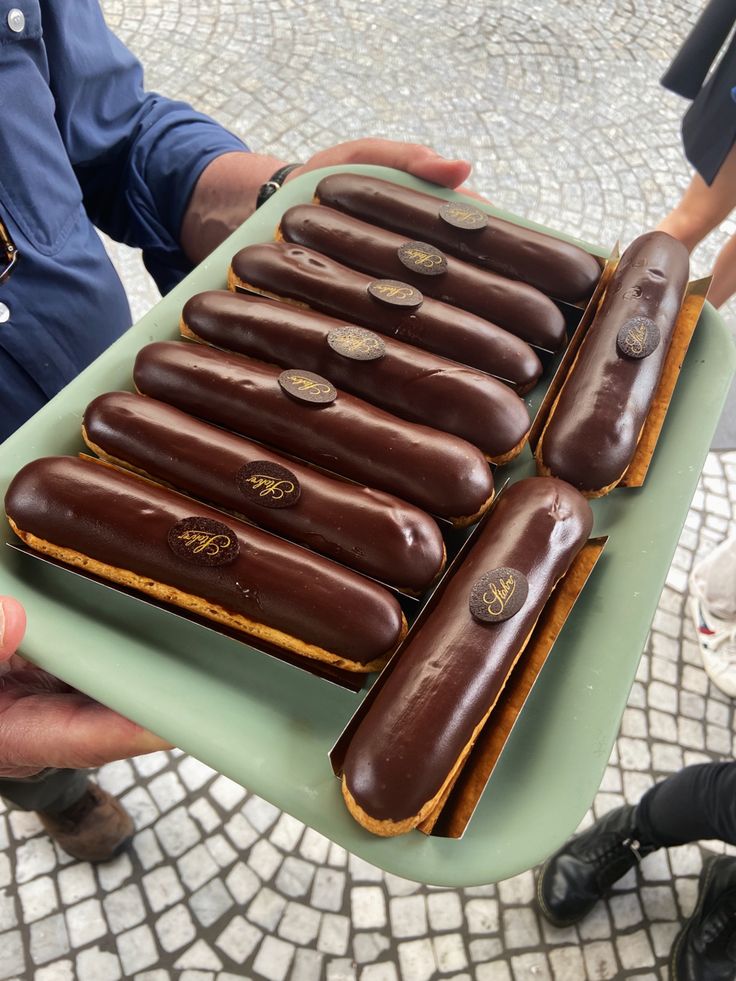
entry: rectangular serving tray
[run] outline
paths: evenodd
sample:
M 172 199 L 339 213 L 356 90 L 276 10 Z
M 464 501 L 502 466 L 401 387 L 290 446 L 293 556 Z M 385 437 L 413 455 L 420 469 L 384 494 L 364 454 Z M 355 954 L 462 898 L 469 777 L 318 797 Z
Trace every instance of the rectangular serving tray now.
M 596 536 L 609 535 L 609 542 L 528 699 L 463 839 L 428 838 L 417 831 L 393 840 L 373 837 L 348 815 L 327 756 L 364 694 L 348 692 L 209 630 L 10 549 L 0 547 L 0 593 L 17 596 L 27 607 L 29 624 L 22 654 L 62 679 L 145 726 L 368 861 L 395 874 L 426 883 L 456 887 L 496 882 L 529 868 L 551 853 L 575 828 L 596 793 L 611 750 L 667 572 L 736 364 L 733 342 L 723 320 L 706 304 L 687 356 L 644 487 L 618 490 L 593 503 Z M 316 183 L 329 172 L 344 170 L 381 177 L 449 199 L 463 197 L 385 168 L 355 166 L 315 171 L 290 182 L 89 368 L 0 447 L 0 494 L 23 464 L 44 455 L 81 452 L 80 423 L 86 405 L 101 392 L 132 388 L 132 365 L 138 349 L 150 341 L 178 337 L 178 318 L 184 302 L 197 291 L 224 287 L 231 254 L 248 244 L 271 240 L 281 213 L 292 205 L 310 201 Z M 497 472 L 498 483 L 531 475 L 535 468 L 528 448 L 515 462 Z M 539 404 L 545 387 L 540 384 L 527 400 L 532 410 Z M 487 211 L 531 227 L 541 227 L 488 206 Z M 606 250 L 580 243 L 600 256 Z

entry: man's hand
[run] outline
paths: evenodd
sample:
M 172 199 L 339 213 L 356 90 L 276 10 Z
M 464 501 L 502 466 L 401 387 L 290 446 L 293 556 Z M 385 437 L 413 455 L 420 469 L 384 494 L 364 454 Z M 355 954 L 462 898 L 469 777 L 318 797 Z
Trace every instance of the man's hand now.
M 299 175 L 322 167 L 361 164 L 378 165 L 404 171 L 424 180 L 452 188 L 457 188 L 468 178 L 472 166 L 468 161 L 447 159 L 429 147 L 418 144 L 404 143 L 378 138 L 366 138 L 343 143 L 318 152 L 310 157 L 306 163 L 292 171 L 285 183 Z
M 0 596 L 0 777 L 30 777 L 49 767 L 68 768 L 96 767 L 110 761 L 168 748 L 169 744 L 26 661 L 17 653 L 25 628 L 25 613 L 18 601 Z
M 285 163 L 276 157 L 242 152 L 231 152 L 216 158 L 205 168 L 196 185 L 183 220 L 180 237 L 183 249 L 193 263 L 198 264 L 254 211 L 258 189 Z M 288 176 L 285 183 L 297 176 L 322 167 L 361 164 L 378 165 L 406 171 L 416 177 L 478 197 L 475 193 L 461 186 L 470 174 L 471 164 L 465 161 L 448 159 L 426 146 L 375 138 L 366 138 L 343 143 L 316 153 Z

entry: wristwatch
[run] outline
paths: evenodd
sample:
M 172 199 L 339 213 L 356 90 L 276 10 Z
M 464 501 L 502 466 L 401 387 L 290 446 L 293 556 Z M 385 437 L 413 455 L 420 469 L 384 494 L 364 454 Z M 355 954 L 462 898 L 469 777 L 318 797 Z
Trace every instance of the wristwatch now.
M 281 167 L 273 174 L 269 181 L 265 182 L 259 189 L 256 201 L 256 209 L 260 207 L 266 201 L 280 188 L 288 175 L 294 170 L 301 165 L 297 163 L 292 163 Z

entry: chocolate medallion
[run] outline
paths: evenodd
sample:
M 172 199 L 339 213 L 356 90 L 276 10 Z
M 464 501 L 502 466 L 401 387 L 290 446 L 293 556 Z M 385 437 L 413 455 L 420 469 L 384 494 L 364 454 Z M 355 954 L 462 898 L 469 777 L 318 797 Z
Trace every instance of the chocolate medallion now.
M 659 346 L 661 337 L 659 328 L 651 319 L 644 317 L 633 317 L 622 326 L 617 335 L 617 348 L 620 354 L 626 357 L 634 359 L 643 359 L 652 354 Z
M 284 508 L 292 506 L 299 500 L 301 489 L 297 477 L 285 467 L 269 461 L 259 460 L 250 462 L 239 469 L 235 477 L 238 488 L 250 502 L 269 508 Z
M 485 622 L 501 622 L 511 618 L 523 607 L 528 594 L 528 581 L 522 573 L 510 567 L 500 567 L 484 574 L 475 584 L 472 589 L 469 602 L 470 612 L 475 619 Z
M 400 246 L 397 251 L 398 258 L 404 266 L 414 272 L 424 275 L 433 276 L 443 274 L 447 269 L 447 259 L 436 247 L 419 241 L 409 241 Z
M 187 561 L 206 566 L 216 566 L 228 564 L 236 560 L 239 553 L 239 544 L 236 534 L 226 525 L 211 518 L 192 516 L 183 519 L 175 524 L 168 532 L 168 545 L 174 553 Z
M 457 228 L 469 230 L 477 230 L 486 227 L 488 223 L 488 215 L 476 208 L 460 202 L 447 202 L 439 208 L 439 216 L 447 223 Z
M 287 394 L 299 400 L 319 404 L 328 404 L 334 402 L 337 396 L 337 390 L 323 377 L 310 371 L 295 369 L 287 369 L 281 373 L 278 380 L 281 387 Z
M 360 327 L 346 326 L 330 330 L 327 336 L 327 343 L 336 353 L 353 360 L 366 361 L 377 360 L 385 355 L 385 344 L 381 337 L 371 331 Z
M 367 288 L 369 293 L 375 298 L 387 304 L 409 307 L 419 306 L 423 300 L 421 292 L 408 284 L 393 280 L 384 279 L 371 282 Z

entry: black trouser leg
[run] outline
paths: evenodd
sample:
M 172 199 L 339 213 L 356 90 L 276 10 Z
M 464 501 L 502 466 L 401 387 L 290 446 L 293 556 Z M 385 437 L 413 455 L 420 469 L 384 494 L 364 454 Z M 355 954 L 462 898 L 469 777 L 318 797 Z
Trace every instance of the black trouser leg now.
M 69 807 L 82 797 L 88 781 L 88 774 L 87 770 L 55 769 L 46 770 L 34 777 L 22 779 L 0 779 L 0 796 L 22 810 L 31 811 L 44 811 L 51 814 L 57 814 Z
M 736 762 L 693 764 L 652 787 L 642 798 L 636 810 L 636 825 L 643 837 L 657 847 L 669 847 L 706 839 L 717 839 L 736 845 Z

